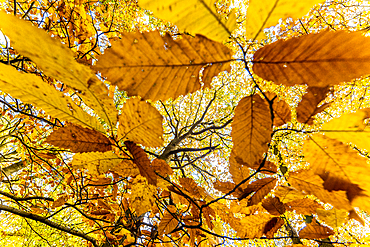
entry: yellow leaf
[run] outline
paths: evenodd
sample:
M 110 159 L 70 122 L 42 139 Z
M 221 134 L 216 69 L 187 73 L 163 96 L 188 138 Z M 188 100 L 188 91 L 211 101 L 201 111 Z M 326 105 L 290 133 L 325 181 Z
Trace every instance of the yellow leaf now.
M 51 144 L 57 147 L 65 149 L 69 149 L 73 152 L 77 153 L 84 152 L 104 152 L 112 150 L 111 142 L 106 136 L 101 133 L 94 130 L 71 124 L 69 124 L 66 126 L 55 130 L 47 137 L 46 141 Z
M 0 21 L 2 30 L 9 38 L 13 47 L 21 54 L 29 58 L 39 66 L 43 71 L 47 75 L 61 81 L 70 87 L 81 92 L 79 96 L 83 99 L 85 103 L 93 109 L 112 127 L 117 123 L 116 111 L 112 101 L 107 95 L 108 91 L 105 85 L 100 81 L 96 80 L 91 70 L 86 66 L 75 61 L 74 56 L 71 50 L 61 44 L 59 40 L 52 38 L 43 30 L 31 25 L 30 22 L 26 22 L 10 14 L 0 11 Z
M 364 120 L 370 117 L 370 108 L 358 110 L 354 113 L 345 114 L 338 118 L 334 119 L 323 125 L 321 131 L 325 133 L 325 135 L 331 138 L 336 139 L 345 143 L 351 143 L 355 144 L 358 148 L 363 149 L 370 151 L 370 130 L 364 122 Z
M 248 164 L 248 166 L 252 166 L 263 157 L 263 155 L 268 149 L 268 143 L 270 142 L 272 130 L 272 123 L 269 106 L 266 101 L 258 95 L 251 95 L 253 96 L 248 96 L 239 101 L 235 111 L 235 115 L 233 119 L 231 135 L 234 143 L 233 150 L 236 155 L 236 160 L 240 163 L 237 159 L 240 158 L 242 162 Z
M 213 77 L 223 70 L 230 70 L 231 50 L 222 44 L 210 40 L 203 36 L 198 35 L 194 38 L 185 35 L 180 39 L 174 41 L 168 33 L 162 37 L 158 31 L 143 33 L 126 33 L 122 35 L 122 39 L 112 43 L 112 48 L 106 50 L 105 54 L 99 57 L 95 70 L 100 71 L 113 85 L 117 85 L 119 89 L 127 91 L 129 96 L 134 96 L 138 95 L 145 99 L 149 99 L 155 101 L 160 99 L 165 100 L 172 97 L 174 99 L 179 96 L 198 90 L 201 86 L 199 79 L 199 71 L 204 67 L 202 81 L 206 87 L 209 87 Z
M 317 175 L 315 175 L 312 171 L 303 170 L 290 174 L 288 180 L 291 185 L 297 189 L 304 192 L 308 194 L 313 194 L 322 201 L 326 203 L 330 203 L 331 204 L 338 209 L 344 209 L 350 211 L 352 208 L 348 199 L 346 191 L 341 190 L 337 191 L 329 191 L 324 189 L 324 181 Z
M 286 203 L 299 199 L 303 198 L 305 196 L 303 193 L 292 187 L 284 186 L 279 186 L 275 192 L 275 196 L 279 197 L 281 202 Z
M 316 211 L 317 214 L 320 220 L 322 220 L 326 224 L 330 226 L 334 229 L 340 227 L 345 221 L 347 217 L 348 213 L 347 211 L 343 210 L 338 210 L 334 208 L 327 210 L 318 208 Z
M 51 207 L 52 208 L 54 209 L 63 205 L 64 205 L 68 198 L 68 196 L 67 195 L 63 195 L 59 197 L 58 198 L 58 199 L 54 201 Z
M 132 141 L 136 143 L 151 147 L 158 147 L 162 145 L 163 141 L 162 137 L 163 133 L 162 122 L 163 118 L 156 108 L 152 106 L 148 103 L 137 98 L 131 98 L 123 105 L 122 109 L 122 113 L 119 117 L 118 138 L 122 140 L 127 140 Z
M 75 154 L 72 163 L 72 165 L 75 169 L 84 168 L 89 170 L 90 174 L 97 174 L 95 175 L 103 174 L 109 171 L 114 171 L 118 170 L 118 174 L 121 166 L 127 167 L 126 169 L 128 170 L 126 176 L 134 176 L 138 174 L 138 171 L 135 165 L 126 160 L 124 161 L 112 152 L 90 152 L 88 153 L 79 153 Z
M 368 173 L 368 166 L 366 163 L 366 158 L 360 156 L 357 152 L 341 142 L 321 135 L 313 135 L 311 139 L 304 144 L 304 151 L 306 160 L 310 163 L 310 170 L 324 181 L 324 188 L 329 191 L 346 191 L 348 199 L 351 202 L 357 197 L 370 195 L 370 176 Z
M 134 178 L 132 185 L 130 197 L 130 201 L 132 206 L 135 210 L 137 216 L 140 216 L 149 211 L 152 207 L 155 200 L 156 188 L 152 185 L 148 184 L 146 179 L 139 175 Z
M 321 209 L 323 209 L 323 205 L 322 207 L 319 203 L 308 198 L 301 198 L 303 199 L 299 199 L 291 201 L 285 204 L 286 207 L 288 211 L 296 211 L 296 213 L 306 215 L 308 215 L 316 213 L 316 210 Z
M 298 18 L 304 15 L 316 4 L 325 1 L 321 0 L 307 0 L 303 1 L 295 0 L 266 0 L 262 1 L 254 0 L 250 0 L 247 11 L 246 37 L 250 39 L 259 39 L 264 38 L 263 29 L 276 25 L 281 18 L 285 19 L 289 17 L 294 18 Z
M 367 48 L 370 44 L 370 38 L 364 36 L 358 32 L 348 33 L 344 31 L 331 32 L 329 31 L 324 31 L 317 34 L 310 34 L 296 38 L 292 38 L 286 41 L 281 40 L 263 47 L 254 54 L 253 63 L 253 70 L 257 75 L 266 80 L 285 85 L 306 84 L 310 86 L 323 87 L 334 84 L 347 81 L 369 74 L 370 70 L 370 52 Z
M 213 40 L 221 42 L 226 40 L 230 36 L 232 31 L 236 28 L 236 18 L 235 13 L 231 12 L 227 19 L 219 14 L 218 13 L 215 5 L 215 1 L 195 0 L 190 0 L 186 1 L 180 0 L 152 1 L 150 0 L 140 0 L 139 4 L 144 8 L 152 10 L 155 15 L 160 18 L 172 22 L 178 26 L 181 31 L 186 31 L 195 34 L 201 34 L 206 36 Z
M 329 236 L 334 234 L 333 230 L 325 226 L 318 225 L 314 219 L 311 223 L 305 227 L 299 232 L 299 236 L 300 238 L 315 239 L 323 239 L 329 237 Z
M 272 218 L 270 214 L 266 213 L 260 213 L 256 215 L 247 216 L 241 219 L 240 223 L 237 226 L 235 230 L 237 231 L 237 236 L 241 237 L 242 238 L 258 238 L 262 237 L 266 225 L 270 220 Z
M 158 233 L 159 235 L 168 234 L 170 233 L 176 228 L 178 224 L 178 220 L 176 218 L 177 214 L 175 209 L 170 207 L 164 214 L 158 226 Z

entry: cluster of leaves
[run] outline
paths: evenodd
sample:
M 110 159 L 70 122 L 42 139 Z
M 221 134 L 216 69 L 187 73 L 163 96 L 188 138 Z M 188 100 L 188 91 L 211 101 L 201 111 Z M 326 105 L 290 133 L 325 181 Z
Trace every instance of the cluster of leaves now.
M 5 7 L 16 14 L 18 6 L 24 11 L 22 18 L 43 17 L 39 28 L 7 12 L 0 12 L 0 28 L 6 37 L 6 53 L 0 64 L 0 86 L 2 93 L 1 149 L 5 149 L 0 161 L 10 165 L 2 169 L 1 210 L 7 212 L 2 219 L 12 226 L 18 219 L 23 227 L 2 231 L 4 238 L 33 235 L 50 245 L 60 241 L 77 246 L 81 237 L 91 246 L 190 246 L 253 243 L 333 246 L 339 244 L 366 243 L 361 234 L 351 229 L 348 236 L 341 233 L 341 228 L 367 224 L 361 216 L 370 211 L 370 179 L 367 165 L 370 132 L 366 120 L 369 116 L 367 87 L 369 78 L 357 79 L 370 73 L 370 39 L 359 32 L 349 32 L 348 25 L 333 31 L 322 29 L 323 22 L 312 23 L 310 16 L 268 32 L 262 30 L 277 24 L 280 18 L 299 18 L 321 1 L 249 1 L 231 11 L 230 3 L 195 1 L 142 1 L 138 5 L 154 12 L 146 15 L 133 0 L 121 5 L 110 1 L 103 3 L 60 1 L 50 10 L 35 2 Z M 128 25 L 131 20 L 153 15 L 165 21 L 154 20 L 150 25 L 162 27 L 161 31 L 180 30 L 175 34 L 156 31 L 119 33 L 115 30 L 133 31 Z M 272 33 L 282 33 L 276 42 L 270 43 Z M 112 45 L 101 56 L 99 49 L 107 46 L 109 38 Z M 360 105 L 344 105 L 349 97 Z M 305 33 L 293 32 L 294 28 L 303 28 Z M 115 9 L 125 9 L 118 18 Z M 124 26 L 115 29 L 122 17 Z M 144 30 L 140 21 L 136 29 Z M 320 12 L 324 4 L 313 10 Z M 249 6 L 244 14 L 243 6 Z

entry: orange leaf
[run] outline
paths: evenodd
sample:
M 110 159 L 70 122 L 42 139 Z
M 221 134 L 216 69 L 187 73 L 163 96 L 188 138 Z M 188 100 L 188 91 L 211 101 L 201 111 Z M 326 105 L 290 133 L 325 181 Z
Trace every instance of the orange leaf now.
M 199 79 L 199 71 L 204 67 L 202 82 L 209 87 L 213 77 L 223 70 L 230 70 L 230 65 L 226 61 L 230 60 L 233 52 L 221 43 L 212 41 L 201 35 L 197 35 L 193 38 L 182 34 L 182 39 L 174 41 L 168 33 L 162 37 L 158 31 L 149 32 L 123 33 L 121 39 L 113 43 L 111 49 L 107 49 L 104 55 L 100 56 L 95 69 L 101 72 L 113 85 L 117 85 L 120 89 L 128 92 L 128 96 L 140 95 L 143 99 L 160 100 L 165 100 L 172 97 L 174 99 L 181 95 L 197 91 L 201 86 Z M 212 65 L 205 67 L 205 65 L 213 63 Z
M 167 162 L 161 159 L 154 159 L 151 164 L 151 165 L 156 172 L 162 176 L 165 177 L 168 175 L 172 175 L 173 174 L 173 170 L 171 168 L 167 163 Z
M 240 200 L 244 198 L 250 194 L 250 193 L 255 192 L 253 196 L 249 199 L 248 206 L 254 205 L 257 204 L 262 201 L 265 196 L 275 187 L 276 183 L 276 179 L 274 178 L 262 178 L 248 185 L 246 189 L 244 190 L 244 194 L 239 198 L 238 199 Z
M 127 141 L 126 140 L 125 144 L 130 153 L 132 154 L 134 158 L 134 162 L 137 166 L 139 169 L 141 175 L 146 178 L 149 184 L 156 185 L 157 183 L 157 177 L 155 173 L 154 172 L 153 167 L 151 167 L 150 161 L 147 155 L 144 150 L 133 142 Z
M 294 211 L 294 210 L 299 214 L 308 215 L 316 213 L 316 209 L 323 209 L 323 205 L 322 207 L 319 203 L 308 198 L 304 198 L 302 199 L 294 200 L 285 204 L 287 210 L 290 211 Z
M 317 34 L 310 34 L 287 40 L 281 40 L 263 47 L 254 54 L 253 65 L 253 71 L 262 78 L 269 81 L 290 86 L 296 84 L 307 84 L 310 86 L 315 86 L 322 87 L 354 79 L 370 73 L 370 52 L 368 48 L 370 45 L 370 38 L 364 37 L 361 33 L 341 31 L 332 32 L 330 31 L 324 31 Z
M 60 148 L 69 149 L 75 153 L 89 152 L 93 152 L 97 151 L 100 152 L 104 152 L 112 150 L 111 142 L 108 138 L 99 132 L 93 130 L 69 123 L 66 127 L 60 128 L 54 131 L 47 137 L 46 141 L 51 144 Z
M 299 233 L 300 238 L 315 239 L 323 239 L 329 237 L 329 236 L 334 234 L 334 231 L 329 228 L 329 227 L 318 225 L 314 219 L 312 222 L 312 223 L 303 228 Z
M 169 212 L 167 211 L 166 211 L 161 220 L 158 226 L 158 234 L 160 235 L 164 234 L 168 234 L 172 232 L 177 226 L 178 225 L 178 221 L 174 216 L 178 215 L 176 213 L 175 207 L 173 205 L 173 208 L 168 208 Z
M 56 199 L 53 203 L 51 207 L 52 208 L 54 209 L 63 205 L 64 205 L 67 200 L 68 196 L 66 195 L 62 195 L 64 196 L 60 196 L 57 200 Z
M 279 100 L 274 93 L 265 92 L 265 94 L 269 100 L 273 100 L 273 102 L 272 106 L 274 115 L 273 124 L 275 126 L 280 126 L 287 123 L 291 121 L 291 110 L 289 105 L 283 100 Z
M 286 211 L 284 204 L 281 202 L 280 201 L 278 197 L 270 197 L 268 198 L 267 198 L 262 201 L 262 205 L 271 215 L 275 215 L 278 216 L 282 214 Z
M 313 123 L 313 117 L 317 114 L 321 112 L 329 106 L 329 104 L 325 103 L 319 107 L 318 106 L 319 103 L 326 98 L 327 92 L 329 91 L 329 87 L 328 86 L 326 87 L 308 87 L 307 92 L 303 97 L 296 110 L 297 112 L 297 120 L 302 123 L 306 123 L 310 125 L 314 124 Z

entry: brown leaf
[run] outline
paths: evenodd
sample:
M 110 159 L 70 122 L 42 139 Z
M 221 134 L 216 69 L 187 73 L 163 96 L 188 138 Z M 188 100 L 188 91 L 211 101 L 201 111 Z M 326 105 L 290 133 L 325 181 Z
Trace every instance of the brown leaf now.
M 201 35 L 196 35 L 195 38 L 183 35 L 181 39 L 175 40 L 168 34 L 162 37 L 157 30 L 152 32 L 137 33 L 126 33 L 122 34 L 122 38 L 112 44 L 112 48 L 107 50 L 104 55 L 100 56 L 95 69 L 101 72 L 113 85 L 117 85 L 120 89 L 127 91 L 129 96 L 140 95 L 143 99 L 160 100 L 165 100 L 171 97 L 175 99 L 180 95 L 184 95 L 200 89 L 201 85 L 199 81 L 199 71 L 208 64 L 213 64 L 204 68 L 202 81 L 206 87 L 209 87 L 213 77 L 223 70 L 230 70 L 230 66 L 227 61 L 231 60 L 232 51 L 221 43 L 212 41 Z
M 329 236 L 334 234 L 334 231 L 332 230 L 328 227 L 320 225 L 317 224 L 315 220 L 313 220 L 312 223 L 303 228 L 299 233 L 299 237 L 301 238 L 314 239 L 323 239 L 329 237 Z
M 329 90 L 329 89 L 328 85 L 327 87 L 308 87 L 307 92 L 303 97 L 296 110 L 297 112 L 297 120 L 302 123 L 306 123 L 310 125 L 312 125 L 314 120 L 313 117 L 317 114 L 321 112 L 329 106 L 329 104 L 325 103 L 319 107 L 318 108 L 318 104 L 326 98 L 326 95 Z
M 270 220 L 270 221 L 266 223 L 263 234 L 264 233 L 265 234 L 267 238 L 273 238 L 275 233 L 280 229 L 280 227 L 284 225 L 284 220 L 278 217 L 275 217 Z
M 319 203 L 308 198 L 304 198 L 302 199 L 294 200 L 285 204 L 287 210 L 289 211 L 293 211 L 295 210 L 297 214 L 309 215 L 312 214 L 316 213 L 316 209 L 323 209 L 323 205 L 322 207 Z
M 168 211 L 165 212 L 158 226 L 158 234 L 160 235 L 164 234 L 168 234 L 172 232 L 177 226 L 178 224 L 178 220 L 173 216 L 176 216 L 176 210 L 175 206 L 171 206 L 171 204 L 168 208 Z
M 193 196 L 194 196 L 197 198 L 201 198 L 202 192 L 203 192 L 203 188 L 199 187 L 192 178 L 179 178 L 179 179 L 181 186 Z
M 47 137 L 46 141 L 51 144 L 60 148 L 69 149 L 74 153 L 91 152 L 104 152 L 112 150 L 111 142 L 108 138 L 99 132 L 93 130 L 69 123 L 66 127 L 60 128 L 54 131 Z
M 144 150 L 133 142 L 127 141 L 126 140 L 125 144 L 130 153 L 133 155 L 134 159 L 134 163 L 136 164 L 139 169 L 141 175 L 146 178 L 149 184 L 156 185 L 157 183 L 157 177 L 155 173 L 154 172 L 153 167 L 151 167 L 150 161 L 147 155 Z
M 240 197 L 237 199 L 241 200 L 246 197 L 253 192 L 255 192 L 248 202 L 248 206 L 254 205 L 257 204 L 262 201 L 267 194 L 275 187 L 276 183 L 276 179 L 274 178 L 262 178 L 249 184 L 245 190 L 244 189 L 244 194 Z
M 163 141 L 162 137 L 163 133 L 162 122 L 163 118 L 156 108 L 148 103 L 137 98 L 131 98 L 126 101 L 122 108 L 122 113 L 119 117 L 118 138 L 123 140 L 127 140 L 150 147 L 158 147 L 162 145 Z
M 228 193 L 235 188 L 236 185 L 234 183 L 230 182 L 224 182 L 217 180 L 217 181 L 213 183 L 214 188 L 219 191 L 225 194 Z M 242 191 L 241 187 L 238 187 L 234 193 L 231 194 L 237 197 L 239 197 L 241 195 Z
M 254 95 L 245 97 L 239 101 L 235 111 L 235 115 L 233 119 L 231 135 L 234 143 L 233 150 L 236 156 L 240 158 L 245 163 L 250 165 L 248 166 L 254 165 L 255 162 L 261 159 L 263 155 L 268 149 L 268 144 L 271 139 L 272 127 L 272 123 L 269 106 L 268 106 L 267 102 L 258 95 Z
M 160 159 L 154 159 L 151 164 L 151 165 L 156 172 L 162 176 L 165 177 L 168 175 L 172 175 L 173 173 L 173 171 L 169 165 L 164 160 Z
M 289 105 L 283 100 L 279 100 L 276 95 L 276 94 L 268 92 L 265 92 L 265 94 L 269 100 L 273 100 L 273 102 L 272 106 L 274 115 L 273 124 L 275 126 L 280 126 L 287 123 L 291 121 L 291 109 Z
M 53 209 L 54 209 L 63 205 L 64 205 L 67 200 L 68 196 L 67 195 L 64 195 L 60 196 L 57 200 L 56 199 L 53 203 L 51 207 Z
M 370 52 L 367 48 L 370 44 L 370 39 L 357 32 L 348 33 L 345 31 L 340 31 L 332 32 L 327 30 L 317 34 L 309 34 L 296 38 L 292 38 L 285 41 L 281 40 L 263 47 L 254 54 L 253 63 L 253 71 L 262 78 L 269 81 L 290 86 L 296 84 L 307 84 L 310 86 L 322 87 L 352 80 L 370 73 Z
M 278 197 L 271 197 L 264 199 L 262 202 L 262 206 L 272 215 L 279 216 L 285 212 L 286 210 L 284 204 L 281 202 L 280 201 Z

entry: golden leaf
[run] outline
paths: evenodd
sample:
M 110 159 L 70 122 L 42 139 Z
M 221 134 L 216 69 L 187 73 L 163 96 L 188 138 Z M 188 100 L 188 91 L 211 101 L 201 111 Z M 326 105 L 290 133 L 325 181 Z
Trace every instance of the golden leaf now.
M 348 200 L 351 202 L 357 197 L 370 195 L 370 176 L 368 172 L 369 167 L 366 163 L 366 158 L 360 156 L 357 152 L 341 142 L 321 135 L 313 135 L 311 139 L 304 144 L 304 151 L 306 160 L 310 163 L 310 170 L 324 181 L 324 189 L 331 191 L 346 191 Z
M 241 237 L 242 238 L 260 238 L 264 234 L 264 230 L 266 225 L 270 220 L 272 218 L 270 214 L 266 213 L 258 213 L 260 214 L 247 216 L 241 219 L 240 223 L 237 226 L 235 230 L 237 231 L 237 236 Z
M 280 100 L 276 98 L 275 99 L 273 98 L 277 96 L 276 95 L 271 93 L 265 93 L 270 100 L 274 99 L 273 102 L 272 106 L 274 115 L 273 124 L 275 126 L 280 126 L 287 123 L 291 121 L 291 110 L 290 106 L 283 100 Z
M 65 149 L 70 149 L 73 153 L 92 152 L 104 152 L 112 150 L 111 142 L 106 136 L 101 133 L 91 129 L 86 128 L 76 125 L 72 124 L 68 124 L 67 126 L 55 130 L 47 137 L 46 142 L 47 142 L 57 147 Z
M 308 87 L 307 92 L 303 97 L 301 102 L 299 102 L 297 109 L 296 107 L 297 115 L 297 120 L 302 123 L 306 123 L 310 125 L 314 124 L 313 123 L 313 117 L 317 114 L 321 112 L 329 106 L 329 104 L 325 103 L 319 107 L 318 106 L 319 103 L 326 98 L 326 95 L 329 90 L 329 89 L 328 85 L 327 87 Z
M 43 81 L 40 77 L 32 74 L 26 74 L 18 71 L 14 68 L 8 65 L 0 64 L 0 84 L 1 90 L 10 94 L 26 103 L 30 103 L 37 107 L 42 109 L 49 115 L 62 121 L 70 122 L 101 131 L 105 131 L 103 127 L 96 118 L 89 115 L 74 103 L 71 98 L 65 96 L 60 92 L 59 92 L 52 86 Z
M 156 108 L 152 106 L 148 103 L 137 98 L 131 98 L 123 105 L 122 109 L 122 113 L 119 117 L 118 138 L 123 140 L 127 140 L 150 147 L 158 147 L 162 145 L 163 141 L 162 137 L 163 133 L 162 122 L 163 118 Z
M 52 38 L 43 30 L 31 25 L 31 24 L 12 15 L 4 12 L 0 12 L 0 21 L 2 30 L 10 39 L 14 48 L 23 55 L 29 58 L 39 66 L 43 71 L 47 75 L 61 81 L 70 87 L 82 93 L 78 95 L 90 107 L 112 127 L 117 123 L 117 115 L 112 99 L 108 97 L 108 91 L 106 87 L 102 82 L 95 79 L 93 73 L 88 67 L 77 62 L 74 58 L 74 53 L 59 41 L 58 39 Z
M 139 175 L 134 178 L 132 185 L 130 197 L 130 201 L 132 206 L 135 210 L 137 216 L 140 216 L 149 211 L 152 207 L 155 200 L 155 198 L 156 188 L 153 186 L 147 183 L 147 180 L 143 177 Z
M 220 42 L 225 41 L 230 36 L 232 31 L 236 28 L 236 18 L 235 13 L 232 12 L 227 19 L 219 14 L 215 5 L 214 1 L 194 0 L 185 1 L 179 0 L 156 1 L 146 0 L 140 0 L 139 4 L 144 8 L 152 10 L 155 15 L 160 18 L 174 23 L 180 30 L 184 30 L 193 34 L 201 34 Z
M 345 223 L 348 213 L 346 210 L 338 210 L 334 208 L 327 210 L 318 208 L 316 211 L 317 214 L 320 220 L 321 220 L 334 229 L 339 227 L 344 223 Z
M 126 141 L 125 144 L 130 153 L 133 155 L 134 159 L 134 164 L 136 164 L 139 169 L 141 176 L 145 177 L 147 179 L 148 183 L 152 185 L 156 185 L 157 183 L 157 177 L 155 173 L 148 157 L 144 150 L 133 142 Z
M 264 178 L 257 180 L 248 185 L 246 189 L 244 189 L 243 193 L 244 194 L 237 199 L 241 200 L 246 197 L 250 194 L 254 192 L 253 196 L 249 199 L 248 206 L 254 205 L 257 204 L 262 201 L 267 194 L 275 187 L 276 183 L 276 179 L 274 178 Z
M 167 163 L 167 162 L 161 159 L 154 159 L 151 164 L 152 168 L 153 166 L 154 171 L 161 175 L 161 176 L 166 177 L 167 175 L 171 175 L 173 174 L 173 170 L 171 168 Z
M 56 207 L 60 207 L 64 205 L 68 198 L 68 196 L 67 195 L 63 195 L 59 197 L 58 198 L 58 199 L 54 201 L 51 207 L 53 209 L 58 208 Z
M 253 65 L 253 70 L 257 75 L 266 80 L 285 85 L 306 84 L 310 86 L 322 87 L 354 79 L 370 73 L 370 52 L 367 48 L 370 44 L 370 38 L 364 36 L 358 32 L 348 33 L 345 31 L 338 31 L 334 32 L 326 31 L 316 34 L 310 34 L 287 40 L 281 40 L 263 47 L 254 54 Z
M 79 153 L 75 155 L 72 161 L 72 167 L 76 169 L 83 168 L 88 169 L 90 174 L 100 175 L 110 171 L 118 172 L 122 169 L 121 166 L 129 167 L 128 168 L 131 173 L 123 175 L 130 176 L 134 176 L 138 174 L 138 170 L 134 164 L 131 161 L 122 159 L 113 152 L 90 152 L 88 153 Z
M 338 118 L 332 120 L 322 126 L 322 132 L 325 132 L 325 135 L 331 138 L 336 139 L 345 143 L 351 143 L 355 144 L 358 148 L 363 149 L 370 151 L 370 130 L 364 122 L 364 120 L 370 117 L 370 109 L 369 108 L 358 110 L 354 113 L 345 114 Z
M 289 17 L 294 18 L 298 18 L 304 15 L 316 4 L 325 1 L 321 0 L 307 0 L 303 1 L 291 0 L 266 0 L 262 1 L 254 0 L 250 0 L 247 11 L 246 30 L 246 37 L 249 39 L 259 39 L 264 37 L 263 29 L 276 25 L 281 18 L 285 19 Z
M 269 106 L 266 101 L 258 95 L 254 95 L 248 96 L 240 100 L 235 110 L 235 115 L 233 119 L 231 135 L 234 143 L 233 150 L 235 153 L 236 157 L 240 158 L 243 162 L 251 166 L 262 158 L 263 154 L 268 151 L 268 144 L 271 139 L 272 127 L 272 123 Z
M 304 192 L 308 194 L 313 194 L 323 202 L 332 204 L 335 207 L 339 209 L 344 209 L 348 211 L 352 208 L 348 199 L 346 191 L 341 190 L 335 191 L 329 191 L 324 188 L 324 181 L 317 175 L 315 175 L 312 171 L 302 170 L 290 174 L 288 180 L 291 185 L 297 189 Z
M 180 95 L 183 95 L 200 89 L 201 85 L 199 81 L 199 71 L 204 67 L 206 67 L 203 72 L 202 81 L 206 87 L 209 87 L 213 77 L 223 70 L 230 70 L 231 50 L 222 44 L 210 40 L 203 36 L 198 35 L 194 38 L 186 36 L 179 40 L 174 41 L 168 33 L 162 37 L 158 31 L 146 33 L 126 33 L 122 35 L 122 39 L 113 43 L 112 48 L 107 50 L 104 55 L 100 56 L 95 69 L 101 72 L 113 85 L 117 85 L 120 89 L 127 91 L 129 96 L 133 96 L 140 95 L 143 99 L 160 100 L 165 100 L 172 97 L 174 99 Z
M 275 192 L 275 196 L 279 197 L 281 202 L 285 203 L 293 201 L 298 199 L 302 199 L 305 195 L 301 192 L 294 188 L 289 186 L 279 186 Z
M 299 236 L 300 238 L 315 239 L 323 239 L 329 237 L 329 236 L 334 234 L 333 230 L 325 226 L 318 225 L 314 219 L 310 224 L 305 227 L 299 232 Z
M 291 201 L 285 204 L 286 208 L 288 211 L 292 211 L 295 210 L 297 214 L 309 215 L 312 214 L 316 213 L 316 210 L 321 209 L 323 209 L 323 205 L 322 207 L 319 203 L 308 198 L 301 198 L 303 199 L 299 199 Z
M 176 208 L 172 205 L 171 204 L 168 208 L 168 211 L 165 212 L 158 226 L 158 233 L 159 235 L 168 234 L 172 232 L 177 226 L 178 225 L 178 221 L 176 217 L 173 216 L 177 216 L 176 212 Z
M 262 202 L 262 206 L 272 215 L 279 216 L 284 213 L 285 213 L 286 210 L 284 204 L 281 202 L 280 201 L 278 197 L 271 197 L 264 199 Z

